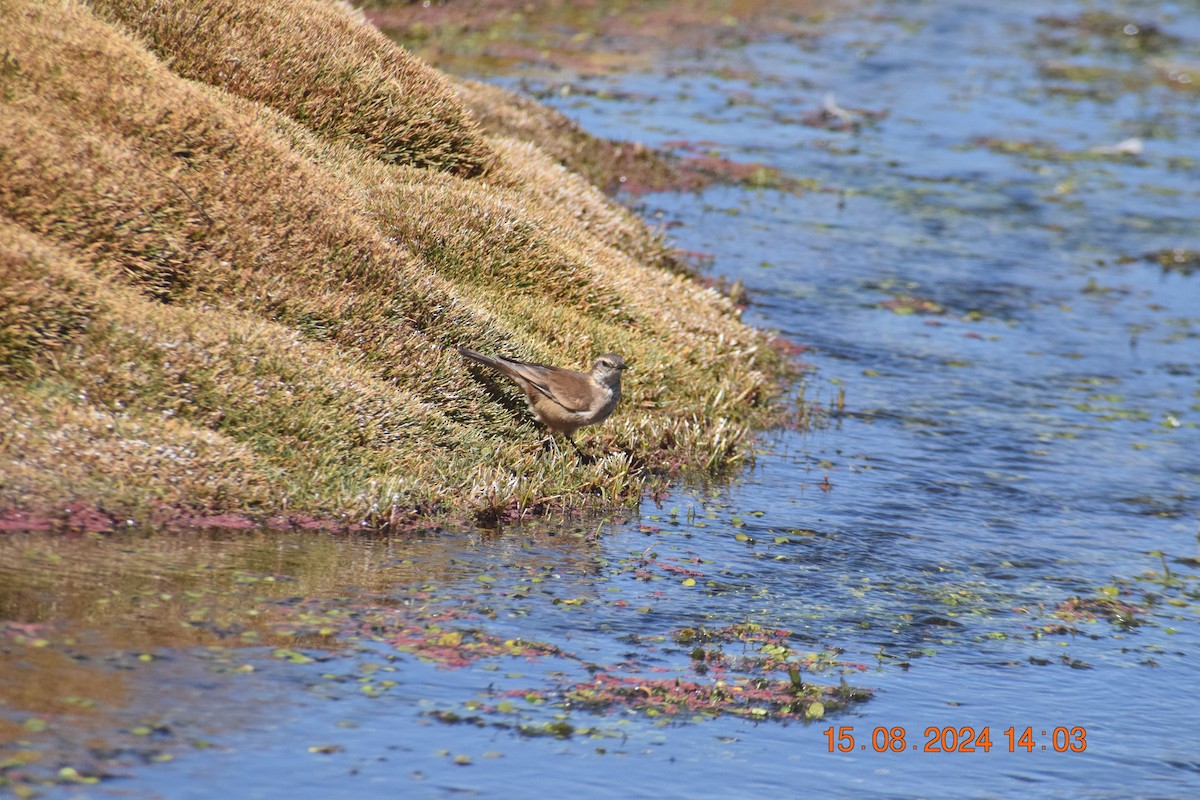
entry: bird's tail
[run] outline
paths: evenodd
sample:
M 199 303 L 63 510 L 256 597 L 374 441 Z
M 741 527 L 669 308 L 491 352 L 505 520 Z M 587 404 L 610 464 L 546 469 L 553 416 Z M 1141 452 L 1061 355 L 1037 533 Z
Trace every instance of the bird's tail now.
M 456 349 L 462 357 L 475 361 L 504 373 L 509 373 L 518 368 L 524 366 L 524 362 L 485 355 L 460 345 Z

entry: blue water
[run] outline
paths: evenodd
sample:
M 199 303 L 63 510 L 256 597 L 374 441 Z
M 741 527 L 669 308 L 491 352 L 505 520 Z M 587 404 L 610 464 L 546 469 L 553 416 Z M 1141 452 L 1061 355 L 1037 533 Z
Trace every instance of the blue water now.
M 420 567 L 432 547 L 456 550 L 460 571 L 437 574 L 438 593 L 489 610 L 472 621 L 497 636 L 552 642 L 571 655 L 565 659 L 495 659 L 462 670 L 435 666 L 365 639 L 355 651 L 312 666 L 282 663 L 263 653 L 245 696 L 179 715 L 215 745 L 81 791 L 102 795 L 185 797 L 479 797 L 718 798 L 763 796 L 1115 798 L 1200 796 L 1198 570 L 1200 495 L 1200 276 L 1165 271 L 1142 256 L 1166 248 L 1200 249 L 1200 155 L 1197 95 L 1154 82 L 1097 99 L 1054 92 L 1044 64 L 1075 59 L 1151 76 L 1156 69 L 1135 54 L 1079 55 L 1051 45 L 1040 17 L 1107 7 L 1157 24 L 1183 42 L 1158 58 L 1200 64 L 1200 14 L 1193 3 L 883 1 L 821 23 L 820 36 L 800 42 L 767 41 L 720 52 L 664 53 L 661 70 L 574 79 L 568 95 L 534 72 L 490 78 L 546 94 L 591 133 L 654 145 L 686 139 L 739 161 L 759 161 L 822 187 L 805 193 L 725 187 L 633 198 L 649 219 L 673 222 L 668 234 L 679 248 L 712 255 L 712 273 L 743 280 L 753 300 L 745 318 L 808 346 L 804 400 L 830 408 L 843 390 L 845 409 L 814 431 L 765 434 L 755 465 L 727 486 L 684 489 L 624 520 L 597 521 L 591 529 L 445 533 L 422 545 L 398 544 Z M 437 722 L 428 712 L 494 701 L 508 688 L 533 687 L 550 694 L 589 677 L 587 665 L 628 663 L 630 674 L 694 676 L 671 631 L 742 623 L 790 629 L 796 651 L 838 648 L 851 669 L 812 676 L 812 680 L 874 688 L 874 699 L 812 724 L 754 723 L 739 719 L 661 721 L 621 711 L 599 716 L 551 702 L 527 716 L 598 729 L 567 739 L 521 737 L 496 714 L 481 714 L 485 727 Z M 1037 635 L 1060 602 L 1112 585 L 1145 610 L 1140 627 L 1076 622 L 1080 635 Z M 1036 142 L 1074 155 L 1140 136 L 1140 157 L 1052 158 L 990 150 L 981 139 Z M 929 727 L 990 729 L 991 752 L 914 752 Z M 843 108 L 888 112 L 847 132 L 802 124 L 829 91 Z M 638 561 L 684 566 L 701 574 L 693 587 L 659 568 L 647 582 L 630 569 Z M 897 314 L 882 305 L 902 294 L 934 301 L 943 314 Z M 368 699 L 356 679 L 385 664 L 397 685 Z M 1086 728 L 1085 751 L 1055 752 L 1053 730 Z M 903 727 L 904 752 L 875 752 L 872 733 Z M 827 729 L 852 725 L 856 750 L 831 753 Z M 1033 729 L 1034 750 L 1009 752 L 1004 731 Z M 164 687 L 203 681 L 201 664 L 193 676 L 163 676 Z M 389 599 L 408 603 L 413 586 L 398 581 Z M 236 706 L 238 723 L 229 731 L 219 720 Z M 1183 585 L 1163 585 L 1164 562 Z M 361 543 L 345 541 L 349 561 Z

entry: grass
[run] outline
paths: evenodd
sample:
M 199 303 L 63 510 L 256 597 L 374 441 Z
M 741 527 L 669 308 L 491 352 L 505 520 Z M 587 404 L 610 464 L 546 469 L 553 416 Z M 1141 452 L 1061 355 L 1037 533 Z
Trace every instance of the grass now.
M 666 243 L 554 154 L 589 139 L 552 113 L 500 90 L 453 81 L 408 54 L 343 6 L 317 0 L 272 3 L 171 0 L 44 4 L 30 0 L 0 0 L 0 328 L 0 509 L 52 515 L 69 503 L 88 503 L 119 519 L 151 520 L 196 513 L 291 514 L 386 525 L 434 513 L 492 517 L 577 506 L 627 504 L 680 469 L 729 470 L 748 457 L 748 431 L 768 418 L 784 364 L 761 333 L 743 326 L 731 302 L 678 273 Z M 453 349 L 458 345 L 582 368 L 599 352 L 619 351 L 634 365 L 617 415 L 580 438 L 598 457 L 592 464 L 541 447 L 542 435 L 512 388 L 479 383 Z

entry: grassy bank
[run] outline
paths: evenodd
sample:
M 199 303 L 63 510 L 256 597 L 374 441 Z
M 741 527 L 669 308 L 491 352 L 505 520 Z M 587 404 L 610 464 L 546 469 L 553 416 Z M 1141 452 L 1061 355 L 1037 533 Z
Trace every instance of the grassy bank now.
M 55 515 L 70 502 L 141 521 L 224 512 L 321 517 L 381 525 L 437 513 L 488 516 L 569 506 L 624 503 L 681 465 L 720 471 L 747 456 L 747 431 L 765 418 L 782 366 L 762 335 L 743 326 L 730 302 L 676 274 L 666 245 L 626 210 L 547 153 L 590 142 L 601 165 L 613 145 L 589 139 L 556 114 L 496 89 L 453 81 L 420 62 L 343 6 L 317 0 L 260 3 L 237 0 L 106 0 L 66 4 L 0 0 L 0 417 L 0 511 Z M 461 343 L 479 350 L 583 367 L 599 352 L 620 351 L 633 366 L 617 415 L 579 438 L 599 459 L 585 465 L 571 451 L 549 452 L 515 389 L 471 374 L 453 348 Z M 522 130 L 556 140 L 523 140 Z

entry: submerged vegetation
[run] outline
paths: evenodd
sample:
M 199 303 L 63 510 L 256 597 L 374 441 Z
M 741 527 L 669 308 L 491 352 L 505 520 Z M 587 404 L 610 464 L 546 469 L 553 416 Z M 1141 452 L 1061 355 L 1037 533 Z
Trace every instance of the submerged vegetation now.
M 183 0 L 57 4 L 0 0 L 0 412 L 0 509 L 9 528 L 88 509 L 98 523 L 209 519 L 224 512 L 388 526 L 433 513 L 485 518 L 579 505 L 628 503 L 652 483 L 690 466 L 720 471 L 748 457 L 747 432 L 768 415 L 785 362 L 763 335 L 741 324 L 734 303 L 682 276 L 664 240 L 590 183 L 613 157 L 614 144 L 592 140 L 556 113 L 500 90 L 450 79 L 413 57 L 343 5 L 309 0 L 272 3 Z M 548 450 L 515 391 L 474 380 L 453 348 L 459 344 L 518 357 L 582 367 L 599 352 L 620 351 L 633 366 L 618 414 L 582 441 L 598 458 L 585 464 L 572 453 Z M 574 164 L 562 154 L 591 148 L 602 156 Z
M 685 722 L 732 716 L 758 721 L 799 722 L 817 719 L 870 698 L 870 690 L 847 685 L 866 669 L 790 630 L 749 623 L 665 631 L 653 624 L 611 649 L 581 630 L 580 620 L 599 616 L 631 623 L 656 616 L 643 603 L 669 615 L 670 593 L 701 591 L 672 578 L 627 580 L 622 564 L 596 570 L 597 521 L 524 526 L 521 545 L 495 561 L 494 551 L 471 553 L 460 532 L 405 534 L 201 530 L 77 535 L 17 531 L 0 538 L 0 685 L 4 699 L 0 725 L 0 787 L 30 797 L 46 786 L 98 783 L 211 746 L 210 713 L 218 731 L 230 731 L 262 718 L 263 705 L 245 702 L 244 691 L 274 697 L 280 679 L 307 702 L 379 702 L 384 715 L 413 698 L 414 669 L 461 674 L 411 709 L 424 720 L 560 738 L 620 739 L 630 718 Z M 528 639 L 505 621 L 537 621 Z M 579 596 L 595 580 L 610 590 L 597 597 Z M 171 692 L 151 688 L 167 674 Z

